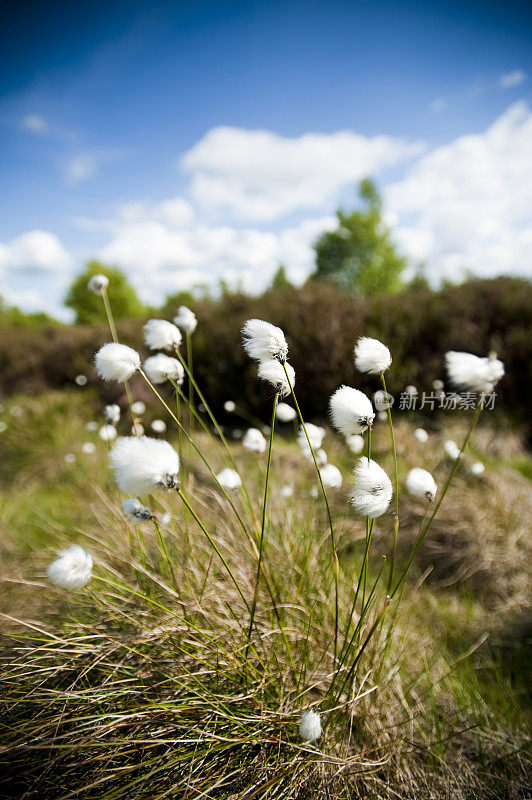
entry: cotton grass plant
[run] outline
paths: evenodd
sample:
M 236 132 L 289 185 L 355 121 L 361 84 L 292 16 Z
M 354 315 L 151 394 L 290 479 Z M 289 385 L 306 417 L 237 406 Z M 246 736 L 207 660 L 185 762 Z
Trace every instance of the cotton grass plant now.
M 49 770 L 69 765 L 57 797 L 198 797 L 287 798 L 367 796 L 389 798 L 385 769 L 396 756 L 393 731 L 406 707 L 414 719 L 411 696 L 397 681 L 398 664 L 404 650 L 415 646 L 416 635 L 404 628 L 397 642 L 396 621 L 414 608 L 419 585 L 409 580 L 410 571 L 442 504 L 481 411 L 479 406 L 439 493 L 433 476 L 421 467 L 411 468 L 404 485 L 419 507 L 419 530 L 404 559 L 396 565 L 401 487 L 393 419 L 387 408 L 393 483 L 371 447 L 375 411 L 369 398 L 354 387 L 341 386 L 331 397 L 330 411 L 354 475 L 349 496 L 344 492 L 341 470 L 320 454 L 326 430 L 304 420 L 297 397 L 295 372 L 288 362 L 288 344 L 283 330 L 262 320 L 249 320 L 243 327 L 244 348 L 258 364 L 257 379 L 265 381 L 272 395 L 268 436 L 250 428 L 241 445 L 231 447 L 192 372 L 191 349 L 186 360 L 180 352 L 179 326 L 189 337 L 196 321 L 181 308 L 173 322 L 153 319 L 146 327 L 146 347 L 164 352 L 145 359 L 118 340 L 104 346 L 95 359 L 100 377 L 125 383 L 137 373 L 171 422 L 160 438 L 121 435 L 110 447 L 108 481 L 114 480 L 99 512 L 100 533 L 86 550 L 74 541 L 50 566 L 48 573 L 57 604 L 70 610 L 62 633 L 31 623 L 33 644 L 21 644 L 21 662 L 32 647 L 28 668 L 41 680 L 34 695 L 23 700 L 45 710 L 37 749 Z M 289 470 L 318 482 L 320 496 L 296 515 L 293 500 L 303 489 L 286 483 L 287 472 L 281 472 L 276 423 L 295 415 L 278 411 L 286 397 L 299 422 L 300 466 Z M 387 345 L 366 337 L 355 346 L 356 368 L 379 378 L 386 393 L 384 373 L 392 363 Z M 384 559 L 372 560 L 372 543 L 381 529 L 389 536 L 389 505 L 393 507 L 392 537 Z M 369 746 L 362 719 L 377 719 L 381 743 Z M 348 558 L 346 526 L 356 526 L 362 545 Z M 208 423 L 198 414 L 192 395 L 182 391 L 184 377 L 207 411 Z M 418 657 L 411 680 L 423 682 L 427 665 Z M 37 729 L 24 722 L 19 741 L 35 735 Z M 174 436 L 188 445 L 174 448 Z M 189 412 L 183 418 L 176 400 Z

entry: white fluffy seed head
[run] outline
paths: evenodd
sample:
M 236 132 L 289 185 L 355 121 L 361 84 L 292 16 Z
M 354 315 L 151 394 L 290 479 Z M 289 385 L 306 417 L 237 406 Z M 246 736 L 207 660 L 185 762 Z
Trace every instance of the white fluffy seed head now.
M 294 492 L 294 489 L 292 485 L 288 484 L 285 484 L 281 489 L 281 496 L 286 499 L 292 496 Z
M 319 714 L 312 710 L 307 710 L 302 715 L 299 726 L 299 734 L 302 740 L 310 743 L 315 741 L 321 737 L 322 729 Z
M 303 452 L 310 451 L 308 439 L 310 441 L 310 445 L 314 451 L 320 448 L 325 434 L 325 428 L 306 422 L 305 427 L 301 426 L 298 433 L 297 440 L 299 445 Z
M 478 476 L 482 474 L 485 470 L 485 469 L 484 465 L 480 462 L 476 462 L 471 465 L 470 470 L 473 475 Z
M 276 409 L 276 418 L 279 422 L 283 423 L 287 423 L 296 419 L 297 415 L 296 411 L 293 407 L 286 403 L 280 401 Z
M 165 421 L 160 419 L 156 419 L 151 422 L 151 429 L 156 433 L 161 434 L 165 432 L 167 428 Z
M 145 345 L 153 350 L 175 350 L 181 345 L 182 337 L 180 330 L 172 323 L 166 320 L 156 319 L 151 319 L 143 326 Z
M 146 494 L 162 487 L 169 489 L 178 488 L 179 459 L 178 455 L 172 446 L 166 441 L 143 436 L 122 437 L 114 444 L 109 456 L 110 466 L 114 470 L 116 480 L 120 489 L 128 494 L 139 495 Z
M 455 460 L 459 458 L 460 454 L 460 450 L 457 445 L 453 440 L 446 440 L 444 444 L 444 449 L 445 453 L 450 459 Z
M 112 404 L 105 406 L 104 411 L 104 417 L 107 424 L 112 425 L 116 425 L 120 420 L 121 412 L 119 404 Z
M 122 502 L 122 508 L 125 515 L 130 519 L 137 522 L 151 520 L 153 516 L 147 507 L 140 503 L 139 498 L 132 498 Z
M 184 305 L 183 305 L 178 308 L 177 314 L 173 321 L 175 325 L 188 334 L 192 334 L 195 330 L 197 326 L 197 318 L 193 311 Z
M 319 469 L 323 485 L 329 488 L 338 489 L 342 486 L 342 475 L 340 470 L 333 464 L 327 464 Z
M 125 345 L 112 342 L 102 346 L 95 356 L 95 362 L 97 371 L 100 377 L 106 380 L 114 380 L 119 382 L 123 382 L 129 379 L 140 366 L 141 361 L 138 353 L 133 349 Z
M 251 452 L 260 453 L 265 452 L 267 444 L 266 440 L 261 431 L 255 428 L 251 428 L 247 430 L 243 440 L 244 447 Z
M 99 431 L 99 435 L 102 440 L 107 442 L 112 441 L 117 438 L 117 433 L 116 429 L 113 424 L 109 424 L 101 427 Z
M 184 382 L 184 369 L 182 365 L 176 358 L 170 357 L 161 352 L 146 359 L 144 363 L 144 371 L 151 382 L 155 384 L 161 384 L 171 378 L 179 387 Z
M 87 585 L 91 578 L 92 574 L 93 559 L 91 554 L 78 545 L 71 545 L 70 547 L 63 550 L 58 554 L 58 558 L 50 564 L 47 571 L 49 579 L 52 583 L 58 586 L 69 590 L 82 588 Z
M 392 497 L 393 491 L 391 482 L 384 470 L 374 461 L 370 461 L 364 456 L 359 459 L 355 468 L 355 483 L 350 497 L 353 508 L 360 514 L 369 518 L 375 518 L 381 516 L 387 509 Z
M 381 374 L 388 369 L 392 362 L 391 354 L 387 346 L 378 340 L 368 337 L 360 337 L 355 347 L 354 353 L 355 359 L 355 366 L 361 372 L 373 374 Z
M 429 472 L 421 468 L 414 468 L 409 471 L 406 481 L 406 487 L 409 493 L 413 496 L 426 499 L 430 501 L 434 500 L 437 492 L 437 486 L 433 477 Z
M 94 453 L 96 448 L 93 442 L 85 442 L 82 446 L 82 453 L 90 455 Z
M 453 351 L 445 353 L 445 362 L 450 381 L 455 388 L 482 393 L 492 393 L 497 382 L 504 376 L 504 366 L 502 362 L 494 357 L 481 358 L 470 353 Z
M 356 434 L 346 437 L 346 442 L 349 449 L 354 455 L 358 454 L 363 451 L 364 445 L 364 438 L 359 434 Z
M 258 377 L 263 380 L 269 382 L 281 396 L 286 396 L 291 393 L 291 389 L 295 384 L 295 372 L 292 366 L 287 363 L 280 363 L 278 360 L 272 359 L 259 362 L 258 373 Z
M 288 354 L 288 347 L 283 331 L 270 323 L 259 319 L 251 319 L 246 321 L 242 329 L 243 341 L 244 348 L 250 357 L 262 361 L 273 359 L 283 363 L 285 362 Z
M 345 436 L 362 433 L 373 424 L 375 416 L 371 402 L 365 394 L 354 388 L 343 385 L 334 392 L 330 399 L 329 407 L 332 424 Z
M 146 410 L 146 406 L 144 402 L 142 400 L 138 400 L 138 401 L 133 402 L 131 408 L 134 414 L 138 415 L 142 415 L 144 414 Z
M 87 285 L 89 290 L 98 295 L 102 295 L 104 291 L 109 285 L 109 280 L 106 275 L 101 274 L 97 274 L 92 276 L 89 280 Z
M 418 442 L 422 443 L 426 443 L 428 440 L 428 434 L 425 430 L 421 428 L 417 428 L 414 432 L 414 436 L 417 440 Z
M 216 477 L 221 486 L 225 489 L 232 490 L 239 488 L 242 484 L 241 478 L 239 474 L 234 470 L 227 467 L 222 470 Z
M 228 413 L 232 413 L 236 410 L 236 405 L 234 401 L 230 400 L 229 400 L 224 403 L 224 410 Z

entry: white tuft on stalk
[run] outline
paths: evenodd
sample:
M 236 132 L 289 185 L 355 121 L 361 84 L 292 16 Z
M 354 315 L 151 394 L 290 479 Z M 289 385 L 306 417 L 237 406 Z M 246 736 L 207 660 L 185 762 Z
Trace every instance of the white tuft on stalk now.
M 121 414 L 120 406 L 117 404 L 113 404 L 105 406 L 104 411 L 104 416 L 105 420 L 108 425 L 117 425 L 120 420 Z
M 353 508 L 360 514 L 369 518 L 375 518 L 381 516 L 387 509 L 392 498 L 393 490 L 391 481 L 383 469 L 374 461 L 369 461 L 365 456 L 360 458 L 355 468 L 355 483 L 350 497 Z
M 112 441 L 117 438 L 117 433 L 116 429 L 114 425 L 109 424 L 101 427 L 99 431 L 99 435 L 102 440 L 107 442 Z
M 236 405 L 234 401 L 230 400 L 224 402 L 224 410 L 228 413 L 232 413 L 236 410 Z
M 458 389 L 467 390 L 487 394 L 493 392 L 495 386 L 504 374 L 504 365 L 500 360 L 493 356 L 482 358 L 466 352 L 449 351 L 445 355 L 445 362 L 450 381 Z
M 146 346 L 153 350 L 175 350 L 180 346 L 182 339 L 181 331 L 172 323 L 166 320 L 156 319 L 151 319 L 143 326 L 144 335 L 144 339 Z
M 184 380 L 184 369 L 182 365 L 176 358 L 170 357 L 162 353 L 151 356 L 144 361 L 144 371 L 151 382 L 155 384 L 161 384 L 171 378 L 177 385 L 181 386 Z
M 119 382 L 123 382 L 129 379 L 140 366 L 141 361 L 138 353 L 133 349 L 126 345 L 112 342 L 102 346 L 95 356 L 95 362 L 97 371 L 100 377 L 106 380 L 114 380 Z
M 286 361 L 288 353 L 288 347 L 283 331 L 270 323 L 259 319 L 251 319 L 246 321 L 242 329 L 243 341 L 244 348 L 250 357 L 261 361 L 276 360 L 282 364 Z
M 305 423 L 305 427 L 301 426 L 298 433 L 297 440 L 300 447 L 304 454 L 305 455 L 310 454 L 309 444 L 307 440 L 307 434 L 311 446 L 314 451 L 320 448 L 325 434 L 325 429 L 312 423 Z
M 101 274 L 97 274 L 92 276 L 89 280 L 87 285 L 89 290 L 98 295 L 102 295 L 104 291 L 109 285 L 109 280 L 106 275 Z
M 346 442 L 349 449 L 354 455 L 358 454 L 363 451 L 364 445 L 364 438 L 359 434 L 356 434 L 346 437 Z
M 276 418 L 279 422 L 283 423 L 287 423 L 292 421 L 296 419 L 297 415 L 296 411 L 293 407 L 286 403 L 282 402 L 277 404 L 276 413 Z
M 345 436 L 362 433 L 372 426 L 375 415 L 371 402 L 365 394 L 354 388 L 344 385 L 334 392 L 330 399 L 329 406 L 332 424 Z
M 151 429 L 156 433 L 161 434 L 167 431 L 167 426 L 163 419 L 156 419 L 151 422 Z
M 114 471 L 119 488 L 128 494 L 139 495 L 150 493 L 159 488 L 174 489 L 178 487 L 179 459 L 178 455 L 171 445 L 166 441 L 145 437 L 130 436 L 119 439 L 110 452 L 109 459 L 111 467 Z
M 130 519 L 137 522 L 151 520 L 153 516 L 147 507 L 142 504 L 137 498 L 132 498 L 124 501 L 122 504 L 122 508 L 125 515 Z
M 286 396 L 291 393 L 291 389 L 295 384 L 295 372 L 292 366 L 287 363 L 282 364 L 278 360 L 272 359 L 259 362 L 258 373 L 258 377 L 270 383 L 281 396 Z M 285 372 L 285 367 L 288 374 L 288 380 Z
M 422 428 L 417 428 L 414 432 L 414 436 L 417 440 L 418 442 L 422 443 L 426 443 L 428 440 L 428 435 L 427 431 Z
M 444 444 L 444 449 L 445 453 L 450 459 L 455 460 L 459 458 L 460 454 L 460 450 L 456 443 L 452 440 L 446 440 Z
M 302 740 L 310 743 L 315 741 L 321 737 L 322 729 L 319 714 L 312 710 L 308 710 L 303 713 L 299 727 L 299 734 Z
M 388 369 L 392 362 L 391 354 L 387 346 L 378 340 L 368 337 L 360 337 L 355 347 L 354 353 L 355 359 L 355 366 L 361 372 L 373 374 L 381 374 Z
M 176 326 L 177 326 L 187 334 L 193 334 L 197 326 L 197 319 L 194 311 L 183 305 L 178 308 L 177 314 L 173 321 Z
M 219 483 L 224 489 L 233 490 L 238 488 L 242 485 L 242 481 L 240 475 L 233 469 L 227 467 L 222 470 L 216 477 Z
M 251 428 L 247 430 L 243 440 L 243 446 L 251 452 L 260 453 L 265 452 L 267 445 L 266 440 L 261 431 L 255 428 Z
M 82 588 L 88 584 L 92 576 L 93 557 L 79 545 L 72 545 L 58 553 L 58 558 L 49 565 L 47 573 L 50 581 L 54 584 L 62 588 L 69 589 L 78 589 Z
M 484 473 L 485 469 L 484 465 L 480 462 L 475 462 L 471 465 L 470 470 L 473 475 L 478 476 Z
M 146 410 L 146 406 L 144 402 L 141 400 L 139 400 L 132 403 L 131 409 L 133 413 L 140 416 L 144 414 Z
M 320 475 L 324 486 L 335 489 L 339 489 L 342 484 L 342 475 L 340 470 L 333 464 L 327 464 L 320 468 Z
M 414 468 L 409 471 L 406 481 L 406 487 L 409 493 L 415 497 L 428 499 L 430 501 L 434 500 L 437 492 L 437 486 L 433 477 L 429 472 L 421 468 Z

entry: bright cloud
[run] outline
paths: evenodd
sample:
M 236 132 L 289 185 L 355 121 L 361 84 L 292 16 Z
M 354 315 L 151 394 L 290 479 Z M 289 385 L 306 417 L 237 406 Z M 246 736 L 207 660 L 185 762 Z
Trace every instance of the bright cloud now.
M 348 131 L 326 134 L 309 133 L 297 138 L 286 138 L 265 130 L 252 131 L 228 127 L 219 127 L 211 130 L 181 159 L 180 166 L 191 179 L 190 194 L 199 207 L 209 212 L 229 215 L 238 220 L 261 222 L 274 220 L 297 210 L 322 207 L 336 202 L 341 189 L 369 175 L 377 175 L 385 169 L 418 155 L 423 148 L 421 144 L 387 136 L 367 137 Z
M 387 205 L 399 221 L 397 237 L 406 251 L 413 259 L 426 261 L 430 276 L 459 278 L 467 269 L 486 276 L 505 273 L 532 274 L 532 216 L 532 113 L 526 103 L 515 103 L 483 134 L 464 136 L 423 156 L 407 173 L 403 179 L 389 187 L 385 194 Z
M 77 155 L 66 162 L 65 167 L 65 175 L 68 183 L 75 184 L 93 177 L 96 173 L 98 166 L 98 159 L 92 154 L 86 153 Z
M 522 70 L 517 69 L 506 73 L 502 74 L 499 79 L 499 85 L 503 88 L 512 88 L 521 84 L 525 81 L 527 76 Z
M 0 273 L 7 272 L 46 273 L 61 272 L 71 267 L 73 263 L 72 257 L 65 249 L 56 235 L 47 231 L 36 229 L 25 233 L 4 244 L 0 242 Z

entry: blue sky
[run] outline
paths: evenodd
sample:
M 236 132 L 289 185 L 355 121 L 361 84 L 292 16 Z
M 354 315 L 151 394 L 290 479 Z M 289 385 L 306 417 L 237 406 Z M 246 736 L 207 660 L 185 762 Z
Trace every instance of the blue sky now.
M 144 3 L 112 1 L 92 4 L 11 3 L 0 36 L 0 176 L 3 202 L 0 220 L 0 294 L 26 308 L 45 307 L 57 314 L 69 279 L 91 255 L 112 260 L 126 270 L 146 300 L 155 301 L 179 287 L 215 282 L 221 277 L 253 287 L 264 286 L 281 259 L 295 281 L 302 281 L 312 267 L 312 240 L 331 224 L 337 203 L 355 202 L 355 182 L 366 174 L 375 175 L 384 193 L 387 220 L 412 264 L 422 262 L 433 280 L 466 272 L 531 274 L 532 215 L 532 121 L 530 107 L 532 64 L 532 11 L 524 4 L 477 2 L 292 2 Z

